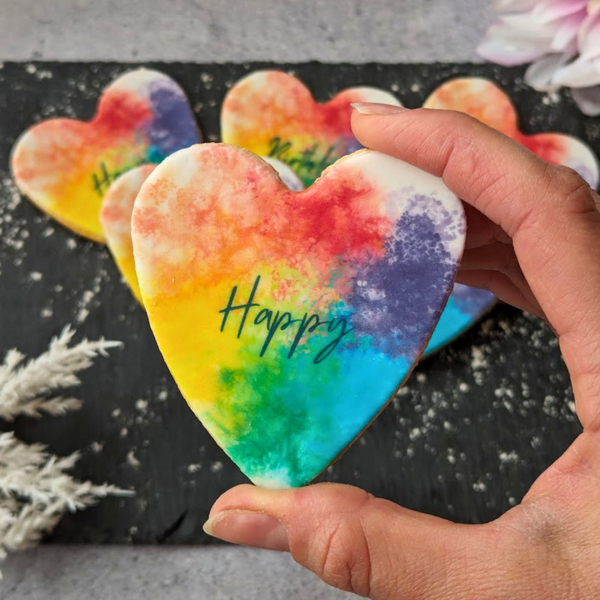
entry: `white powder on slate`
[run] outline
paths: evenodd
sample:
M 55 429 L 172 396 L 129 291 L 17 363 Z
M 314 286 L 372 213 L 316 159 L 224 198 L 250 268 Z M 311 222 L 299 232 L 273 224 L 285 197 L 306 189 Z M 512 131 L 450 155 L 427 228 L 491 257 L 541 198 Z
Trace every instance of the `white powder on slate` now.
M 141 462 L 139 461 L 135 455 L 133 450 L 130 450 L 127 454 L 127 463 L 132 467 L 136 469 L 137 469 L 141 466 Z
M 10 177 L 3 177 L 0 181 L 0 276 L 4 269 L 11 266 L 3 263 L 12 257 L 13 266 L 19 266 L 27 255 L 26 248 L 26 242 L 29 237 L 29 232 L 27 228 L 27 224 L 24 218 L 19 218 L 14 214 L 21 201 L 21 197 L 16 186 Z
M 27 64 L 25 68 L 27 73 L 31 75 L 34 75 L 37 80 L 52 79 L 53 76 L 51 71 L 47 69 L 41 68 L 33 64 Z
M 52 308 L 48 307 L 44 307 L 40 312 L 40 316 L 45 319 L 47 319 L 51 318 L 54 314 L 54 312 Z
M 431 389 L 431 382 L 453 364 L 454 350 L 452 346 L 443 352 L 437 362 L 426 359 L 396 396 L 388 409 L 397 415 L 396 442 L 391 449 L 390 458 L 404 462 L 404 469 L 412 460 L 422 462 L 425 456 L 437 457 L 453 469 L 443 476 L 467 483 L 478 494 L 492 497 L 492 482 L 497 480 L 499 471 L 506 479 L 506 506 L 513 506 L 521 499 L 523 481 L 528 465 L 519 457 L 528 455 L 528 444 L 536 451 L 555 446 L 556 442 L 549 434 L 550 430 L 543 426 L 533 435 L 520 428 L 521 419 L 527 421 L 542 411 L 546 416 L 561 422 L 576 421 L 575 408 L 567 374 L 557 353 L 555 338 L 542 321 L 525 313 L 515 313 L 509 320 L 492 316 L 477 326 L 480 332 L 478 342 L 469 349 L 470 359 L 465 366 L 463 355 L 459 355 L 461 376 L 456 377 L 451 374 L 440 380 L 439 389 Z M 549 366 L 549 378 L 562 393 L 555 392 L 540 397 L 539 385 L 530 371 L 530 363 L 526 360 L 521 371 L 507 373 L 502 367 L 509 359 L 507 355 L 513 348 L 535 354 Z M 483 431 L 493 432 L 496 426 L 505 427 L 506 419 L 500 419 L 503 412 L 515 423 L 514 446 L 507 445 L 505 435 L 502 446 L 493 447 L 494 439 L 485 440 Z M 481 460 L 473 442 L 480 446 L 486 456 L 495 450 L 498 462 Z M 470 377 L 464 376 L 464 367 L 468 367 Z
M 108 280 L 108 272 L 104 269 L 99 269 L 93 279 L 91 288 L 83 291 L 80 298 L 76 304 L 75 324 L 82 324 L 88 317 L 92 308 L 98 307 L 100 303 L 97 297 L 102 287 L 102 283 Z
M 90 445 L 90 449 L 95 453 L 100 453 L 104 447 L 105 443 L 104 441 L 100 442 L 96 441 Z
M 210 470 L 214 473 L 220 472 L 221 471 L 223 467 L 223 463 L 219 461 L 213 461 L 210 466 Z
M 148 408 L 148 401 L 143 399 L 138 399 L 135 405 L 137 410 L 143 413 L 146 413 Z

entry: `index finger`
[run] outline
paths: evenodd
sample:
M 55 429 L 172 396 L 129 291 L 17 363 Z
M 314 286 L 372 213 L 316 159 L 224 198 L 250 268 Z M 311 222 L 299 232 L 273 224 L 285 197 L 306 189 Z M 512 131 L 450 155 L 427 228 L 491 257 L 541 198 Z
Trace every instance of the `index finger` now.
M 522 198 L 522 192 L 534 181 L 548 183 L 548 164 L 518 143 L 473 118 L 459 112 L 430 109 L 412 110 L 371 104 L 356 105 L 352 120 L 353 131 L 360 142 L 367 147 L 399 158 L 443 179 L 450 189 L 497 224 L 513 238 L 527 214 L 538 203 L 538 198 L 527 195 Z M 385 114 L 360 111 L 380 110 L 372 107 L 381 107 Z
M 462 113 L 432 109 L 403 110 L 382 105 L 357 105 L 352 118 L 352 126 L 357 139 L 365 146 L 394 156 L 442 178 L 450 189 L 504 230 L 512 239 L 520 266 L 543 311 L 559 337 L 563 354 L 572 378 L 582 424 L 600 429 L 600 347 L 600 213 L 595 209 L 597 196 L 573 170 L 550 165 L 513 140 Z

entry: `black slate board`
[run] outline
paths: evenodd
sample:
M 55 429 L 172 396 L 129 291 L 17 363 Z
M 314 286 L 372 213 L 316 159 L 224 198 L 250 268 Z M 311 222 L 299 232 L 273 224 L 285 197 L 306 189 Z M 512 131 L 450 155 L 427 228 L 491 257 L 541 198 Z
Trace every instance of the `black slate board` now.
M 50 338 L 71 322 L 82 336 L 120 340 L 126 344 L 83 374 L 84 383 L 75 393 L 86 401 L 82 410 L 64 417 L 17 421 L 16 431 L 26 441 L 44 441 L 59 455 L 82 449 L 84 455 L 75 470 L 77 476 L 137 490 L 134 499 L 105 499 L 97 507 L 65 517 L 50 540 L 60 542 L 196 543 L 209 541 L 200 528 L 219 493 L 246 479 L 215 444 L 184 403 L 158 351 L 144 313 L 129 294 L 105 248 L 78 237 L 52 221 L 13 191 L 8 171 L 8 156 L 15 138 L 29 125 L 47 117 L 66 116 L 88 119 L 93 115 L 98 94 L 107 83 L 135 65 L 106 63 L 5 63 L 0 69 L 0 351 L 15 347 L 32 356 L 44 351 Z M 569 380 L 554 337 L 544 323 L 503 305 L 466 335 L 418 367 L 408 385 L 368 431 L 321 479 L 355 484 L 414 509 L 469 523 L 493 519 L 519 501 L 538 474 L 562 453 L 579 432 Z M 523 71 L 486 65 L 262 64 L 143 64 L 167 72 L 185 88 L 208 140 L 219 140 L 219 108 L 228 87 L 245 74 L 259 68 L 283 68 L 299 76 L 321 101 L 347 86 L 372 85 L 394 91 L 406 106 L 418 107 L 436 86 L 457 75 L 485 76 L 498 82 L 516 102 L 525 132 L 556 130 L 579 135 L 600 152 L 600 122 L 582 117 L 568 95 L 543 96 L 527 89 L 522 80 Z

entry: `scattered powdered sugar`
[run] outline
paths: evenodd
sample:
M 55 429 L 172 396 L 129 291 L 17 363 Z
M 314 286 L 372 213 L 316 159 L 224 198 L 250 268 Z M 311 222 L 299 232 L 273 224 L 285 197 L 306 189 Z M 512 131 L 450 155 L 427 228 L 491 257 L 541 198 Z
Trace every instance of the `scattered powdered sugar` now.
M 561 96 L 559 92 L 555 90 L 556 91 L 551 91 L 545 94 L 542 98 L 542 103 L 545 105 L 554 105 L 558 104 L 561 100 Z
M 16 215 L 16 210 L 19 206 L 21 202 L 21 196 L 16 186 L 13 181 L 9 176 L 5 176 L 0 181 L 0 275 L 8 265 L 5 261 L 12 260 L 13 266 L 19 266 L 23 261 L 27 254 L 26 249 L 26 243 L 29 237 L 29 233 L 25 218 Z
M 133 450 L 130 450 L 127 454 L 126 458 L 128 465 L 129 465 L 134 468 L 137 469 L 141 466 L 141 462 L 139 461 L 135 455 Z
M 484 368 L 488 366 L 488 364 L 485 358 L 483 350 L 480 347 L 474 346 L 471 350 L 472 359 L 471 366 L 474 370 L 480 369 Z
M 53 74 L 49 69 L 41 68 L 37 65 L 31 63 L 26 65 L 25 69 L 28 74 L 34 75 L 36 79 L 40 81 L 46 79 L 53 79 Z
M 514 451 L 506 452 L 503 451 L 499 453 L 499 459 L 501 463 L 512 463 L 517 462 L 519 458 L 517 453 L 513 450 Z
M 487 486 L 484 482 L 478 481 L 474 483 L 473 483 L 472 487 L 475 492 L 486 492 L 487 490 Z
M 90 449 L 96 454 L 101 452 L 104 447 L 105 443 L 104 441 L 100 442 L 96 441 L 90 444 Z
M 96 308 L 101 304 L 97 297 L 101 290 L 102 283 L 108 281 L 108 272 L 104 269 L 99 269 L 93 279 L 91 288 L 83 291 L 79 300 L 76 304 L 76 308 L 75 323 L 82 324 L 88 317 L 92 308 Z
M 205 89 L 208 90 L 212 89 L 213 85 L 214 78 L 212 74 L 208 73 L 201 73 L 201 74 L 200 78 L 203 84 Z
M 210 469 L 212 473 L 216 473 L 220 472 L 223 468 L 223 463 L 219 461 L 215 461 L 211 463 L 210 468 Z
M 142 413 L 146 413 L 148 408 L 148 401 L 143 399 L 138 399 L 135 404 L 136 409 Z
M 500 307 L 463 339 L 452 344 L 432 359 L 425 359 L 394 399 L 390 411 L 396 415 L 395 441 L 390 453 L 392 460 L 401 461 L 403 469 L 416 468 L 425 480 L 443 477 L 445 490 L 450 478 L 469 486 L 483 500 L 471 500 L 489 511 L 491 501 L 499 514 L 517 503 L 540 472 L 532 469 L 532 451 L 538 456 L 554 456 L 558 442 L 566 447 L 577 434 L 575 408 L 567 371 L 563 363 L 552 332 L 541 320 L 515 310 Z M 548 394 L 548 379 L 554 391 Z M 543 372 L 542 382 L 536 379 Z

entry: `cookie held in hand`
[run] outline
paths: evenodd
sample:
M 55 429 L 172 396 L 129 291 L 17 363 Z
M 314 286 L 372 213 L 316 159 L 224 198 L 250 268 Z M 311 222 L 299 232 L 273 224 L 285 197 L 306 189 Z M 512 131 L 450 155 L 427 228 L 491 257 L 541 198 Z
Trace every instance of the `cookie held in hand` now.
M 164 161 L 148 178 L 135 202 L 132 224 L 136 268 L 144 304 L 161 352 L 190 407 L 225 451 L 255 484 L 272 487 L 302 486 L 314 478 L 353 442 L 381 411 L 413 369 L 428 342 L 452 288 L 464 245 L 466 224 L 462 204 L 441 180 L 389 156 L 364 150 L 336 162 L 307 190 L 295 193 L 283 185 L 275 170 L 250 152 L 223 144 L 202 144 L 180 152 Z
M 135 168 L 122 175 L 112 183 L 105 195 L 101 206 L 100 219 L 103 231 L 110 251 L 123 277 L 137 300 L 142 303 L 141 295 L 135 267 L 131 229 L 131 222 L 134 203 L 140 190 L 148 177 L 157 166 L 152 164 Z M 292 190 L 299 191 L 304 189 L 302 182 L 294 172 L 286 165 L 274 159 L 265 159 L 278 173 L 283 183 Z

